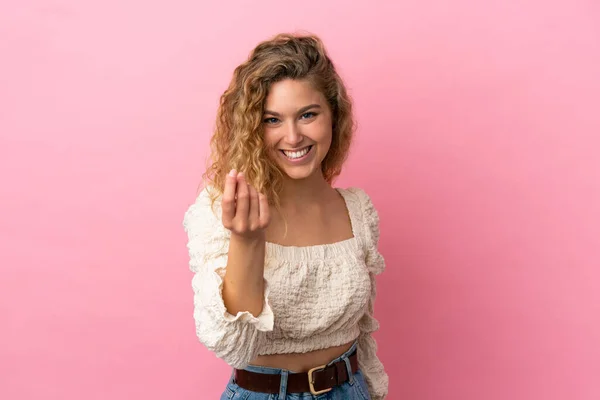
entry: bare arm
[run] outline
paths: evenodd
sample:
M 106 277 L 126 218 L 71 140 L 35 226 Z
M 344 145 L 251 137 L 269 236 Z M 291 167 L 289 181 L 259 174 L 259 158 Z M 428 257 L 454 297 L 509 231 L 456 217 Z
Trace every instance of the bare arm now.
M 268 225 L 270 220 L 268 201 L 264 195 L 259 193 L 250 185 L 246 181 L 242 173 L 232 170 L 227 177 L 223 194 L 222 207 L 223 211 L 222 218 L 223 226 L 231 231 L 227 266 L 223 283 L 223 300 L 228 313 L 235 315 L 241 311 L 247 311 L 256 317 L 262 312 L 264 297 L 264 266 L 266 242 L 265 237 L 265 229 Z

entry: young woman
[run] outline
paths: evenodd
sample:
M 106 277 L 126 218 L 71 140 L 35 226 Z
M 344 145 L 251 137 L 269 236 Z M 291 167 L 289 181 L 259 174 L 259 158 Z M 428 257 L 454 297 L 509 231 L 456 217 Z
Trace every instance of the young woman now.
M 332 188 L 332 182 L 340 173 L 349 149 L 354 128 L 351 100 L 320 39 L 316 37 L 281 34 L 256 46 L 246 62 L 236 68 L 231 84 L 222 96 L 212 146 L 211 164 L 204 176 L 206 185 L 184 216 L 184 224 L 189 240 L 190 267 L 195 274 L 192 281 L 197 335 L 202 343 L 233 368 L 232 377 L 220 399 L 385 399 L 389 378 L 376 354 L 376 343 L 371 335 L 379 326 L 372 313 L 375 296 L 375 276 L 384 270 L 384 261 L 377 249 L 379 236 L 378 215 L 368 195 L 359 188 Z

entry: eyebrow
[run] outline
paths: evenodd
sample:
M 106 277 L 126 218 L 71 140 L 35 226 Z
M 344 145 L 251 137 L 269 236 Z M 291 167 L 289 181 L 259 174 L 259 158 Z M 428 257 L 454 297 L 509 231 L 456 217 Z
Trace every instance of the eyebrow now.
M 298 112 L 298 114 L 302 114 L 308 110 L 314 108 L 320 108 L 322 107 L 318 104 L 312 104 L 301 108 Z M 266 110 L 265 109 L 264 114 L 274 115 L 273 116 L 279 117 L 282 115 L 274 111 Z

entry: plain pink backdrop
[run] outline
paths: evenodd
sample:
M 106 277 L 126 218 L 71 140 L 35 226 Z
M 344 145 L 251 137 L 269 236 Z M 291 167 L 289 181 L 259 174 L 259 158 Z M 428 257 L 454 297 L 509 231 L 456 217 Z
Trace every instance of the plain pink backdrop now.
M 376 312 L 383 329 L 377 333 L 381 357 L 391 377 L 391 400 L 501 400 L 562 399 L 595 400 L 600 398 L 600 44 L 600 6 L 596 0 L 543 1 L 413 0 L 381 2 L 306 1 L 297 3 L 276 1 L 47 1 L 19 0 L 0 4 L 0 271 L 0 399 L 68 399 L 216 399 L 223 389 L 230 370 L 197 342 L 192 315 L 192 293 L 181 217 L 195 195 L 219 98 L 235 68 L 258 42 L 280 31 L 307 30 L 321 35 L 354 97 L 359 125 L 355 146 L 338 186 L 363 186 L 381 212 L 381 249 L 389 266 L 380 279 Z

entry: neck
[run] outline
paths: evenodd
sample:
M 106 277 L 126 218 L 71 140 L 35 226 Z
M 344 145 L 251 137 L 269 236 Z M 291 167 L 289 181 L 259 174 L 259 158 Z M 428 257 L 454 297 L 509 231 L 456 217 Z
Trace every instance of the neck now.
M 282 191 L 281 190 L 280 199 L 282 208 L 287 207 L 291 207 L 295 208 L 296 205 L 305 205 L 320 199 L 331 187 L 329 183 L 324 178 L 320 170 L 309 177 L 300 180 L 285 178 Z

